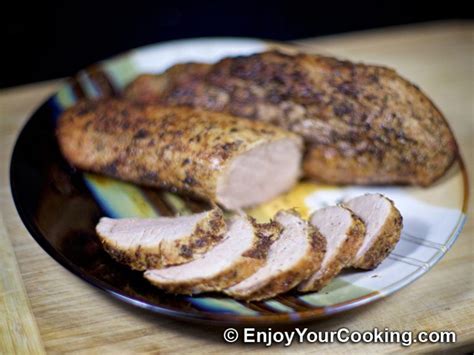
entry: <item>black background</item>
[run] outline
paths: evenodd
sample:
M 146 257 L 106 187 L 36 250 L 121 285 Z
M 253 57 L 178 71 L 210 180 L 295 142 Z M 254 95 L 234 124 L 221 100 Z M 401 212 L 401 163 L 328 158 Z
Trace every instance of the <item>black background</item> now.
M 2 6 L 1 17 L 1 57 L 0 88 L 70 75 L 82 68 L 97 61 L 132 48 L 164 40 L 205 36 L 238 36 L 285 40 L 426 21 L 449 19 L 460 19 L 473 18 L 468 1 L 371 1 L 365 0 L 343 1 L 339 0 L 313 1 L 260 1 L 256 0 L 218 1 L 91 1 L 40 1 L 32 2 L 16 1 Z

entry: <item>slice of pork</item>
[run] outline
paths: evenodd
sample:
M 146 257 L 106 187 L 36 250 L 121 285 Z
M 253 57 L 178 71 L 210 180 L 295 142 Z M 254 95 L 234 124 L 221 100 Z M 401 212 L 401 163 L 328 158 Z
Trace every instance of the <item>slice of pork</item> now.
M 228 231 L 223 241 L 199 258 L 186 264 L 160 269 L 146 271 L 144 275 L 153 285 L 173 293 L 192 294 L 209 291 L 220 291 L 239 282 L 255 272 L 265 261 L 268 249 L 274 238 L 278 236 L 281 230 L 280 226 L 275 222 L 262 225 L 258 225 L 250 217 L 236 216 L 228 224 Z
M 290 290 L 316 271 L 320 267 L 325 251 L 326 247 L 324 238 L 310 224 L 303 220 L 296 213 L 287 211 L 281 211 L 276 215 L 275 220 L 282 225 L 283 231 L 280 236 L 270 247 L 265 264 L 256 272 L 241 282 L 223 291 L 227 294 L 238 299 L 253 300 L 259 300 L 272 297 L 276 295 Z
M 361 246 L 357 252 L 352 263 L 352 267 L 363 269 L 372 269 L 379 265 L 388 255 L 399 241 L 403 223 L 401 214 L 390 199 L 380 194 L 368 194 L 351 199 L 343 204 L 343 205 L 351 210 L 365 223 L 366 229 L 366 233 Z
M 363 222 L 349 210 L 340 206 L 332 206 L 315 211 L 310 218 L 310 223 L 315 226 L 326 240 L 326 251 L 320 269 L 298 286 L 298 290 L 303 292 L 312 291 L 318 291 L 328 284 L 342 269 L 351 263 L 362 243 L 365 233 L 365 226 Z
M 218 207 L 208 211 L 188 216 L 148 218 L 130 218 L 114 219 L 105 217 L 101 218 L 95 229 L 106 251 L 115 259 L 120 262 L 128 265 L 137 270 L 145 270 L 151 268 L 159 268 L 169 265 L 181 264 L 190 261 L 202 254 L 222 240 L 226 230 L 225 220 L 222 212 Z

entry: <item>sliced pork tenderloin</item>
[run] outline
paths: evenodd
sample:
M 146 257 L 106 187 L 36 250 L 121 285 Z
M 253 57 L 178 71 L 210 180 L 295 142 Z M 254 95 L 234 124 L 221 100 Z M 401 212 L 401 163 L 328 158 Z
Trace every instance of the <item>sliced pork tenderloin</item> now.
M 403 224 L 402 216 L 391 200 L 380 194 L 367 194 L 344 202 L 343 206 L 347 207 L 355 214 L 362 219 L 366 227 L 366 232 L 361 246 L 357 252 L 352 263 L 352 267 L 369 270 L 377 267 L 388 255 L 392 251 L 399 240 Z
M 230 220 L 228 224 L 228 230 L 223 240 L 217 245 L 199 258 L 188 263 L 163 269 L 147 270 L 144 275 L 152 284 L 167 291 L 180 294 L 193 294 L 210 291 L 220 291 L 237 283 L 251 275 L 265 263 L 268 249 L 273 240 L 280 234 L 281 228 L 277 223 L 273 222 L 266 224 L 257 224 L 251 217 L 237 216 Z
M 114 219 L 105 217 L 101 218 L 95 229 L 106 251 L 115 259 L 120 262 L 128 265 L 137 270 L 143 270 L 151 268 L 160 268 L 165 266 L 185 263 L 202 254 L 222 240 L 226 231 L 226 226 L 222 211 L 218 207 L 214 209 L 188 216 L 145 218 L 130 218 Z
M 351 263 L 361 245 L 365 235 L 365 226 L 361 219 L 355 215 L 349 210 L 341 206 L 332 206 L 315 211 L 310 218 L 310 223 L 317 228 L 326 241 L 326 251 L 320 268 L 312 275 L 298 286 L 298 290 L 303 292 L 314 291 L 318 291 L 328 284 L 342 269 Z
M 297 213 L 290 211 L 281 211 L 275 216 L 275 221 L 281 224 L 283 228 L 281 235 L 270 247 L 265 264 L 253 274 L 239 283 L 225 290 L 225 293 L 238 299 L 251 300 L 258 300 L 265 299 L 290 290 L 315 272 L 320 266 L 327 246 L 324 239 L 315 228 L 305 221 Z

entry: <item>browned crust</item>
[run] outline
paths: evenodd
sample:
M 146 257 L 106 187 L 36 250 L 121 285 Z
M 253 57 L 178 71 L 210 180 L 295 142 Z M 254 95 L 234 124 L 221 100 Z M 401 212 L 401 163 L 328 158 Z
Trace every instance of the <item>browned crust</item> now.
M 281 226 L 275 222 L 264 224 L 257 224 L 253 218 L 247 217 L 254 227 L 255 238 L 252 246 L 241 256 L 236 261 L 232 266 L 222 271 L 213 278 L 208 278 L 194 279 L 185 281 L 164 283 L 153 279 L 147 271 L 144 275 L 149 282 L 158 287 L 172 293 L 179 294 L 193 294 L 214 291 L 221 291 L 239 282 L 248 277 L 259 269 L 265 262 L 267 251 L 272 242 L 281 231 Z
M 124 93 L 127 98 L 139 103 L 156 103 L 157 99 L 168 87 L 174 83 L 179 83 L 197 79 L 206 74 L 211 65 L 203 63 L 184 63 L 174 65 L 166 71 L 166 75 L 145 74 L 141 74 L 134 79 L 126 88 Z M 189 73 L 183 78 L 183 73 Z
M 381 229 L 380 233 L 376 238 L 372 245 L 362 257 L 352 263 L 352 267 L 368 270 L 374 269 L 376 267 L 385 259 L 394 248 L 400 239 L 401 231 L 403 227 L 403 219 L 399 211 L 395 206 L 392 200 L 385 197 L 390 203 L 392 207 L 391 211 L 385 223 Z
M 152 74 L 142 74 L 138 76 L 127 86 L 126 91 L 128 97 L 141 97 L 141 100 L 135 100 L 135 102 L 152 102 L 154 97 L 163 90 L 166 86 L 168 82 L 165 77 L 159 78 Z
M 443 114 L 419 88 L 389 68 L 346 61 L 324 56 L 301 53 L 290 55 L 275 51 L 250 55 L 224 59 L 213 65 L 180 64 L 171 68 L 159 76 L 140 76 L 125 92 L 125 96 L 132 100 L 140 102 L 160 102 L 172 105 L 182 105 L 202 108 L 270 122 L 302 135 L 307 143 L 307 154 L 304 163 L 304 169 L 306 176 L 331 183 L 352 184 L 414 184 L 424 186 L 430 185 L 446 172 L 459 155 L 455 138 Z
M 298 291 L 304 292 L 315 291 L 319 291 L 328 284 L 335 277 L 339 274 L 341 270 L 352 263 L 353 259 L 361 245 L 365 234 L 365 225 L 360 218 L 355 215 L 352 211 L 349 211 L 353 217 L 353 222 L 348 232 L 348 236 L 342 245 L 341 245 L 337 254 L 326 267 L 321 277 L 314 280 L 308 279 L 303 281 L 298 287 Z
M 274 296 L 288 291 L 292 289 L 305 279 L 315 272 L 320 266 L 326 250 L 326 241 L 316 228 L 308 224 L 308 238 L 310 238 L 311 247 L 306 255 L 291 269 L 280 273 L 272 278 L 262 287 L 251 292 L 245 293 L 235 293 L 230 290 L 225 290 L 225 293 L 235 298 L 250 301 L 256 301 L 270 298 Z
M 211 279 L 195 279 L 189 282 L 183 283 L 176 282 L 174 283 L 166 283 L 158 282 L 148 275 L 148 270 L 144 275 L 149 282 L 155 286 L 168 292 L 178 294 L 185 294 L 190 295 L 204 292 L 217 291 L 221 291 L 246 278 L 252 274 L 264 264 L 264 260 L 258 258 L 240 257 L 231 268 L 224 270 L 215 277 Z
M 251 258 L 266 260 L 267 254 L 269 249 L 271 245 L 278 237 L 282 231 L 282 226 L 277 222 L 273 220 L 267 223 L 257 223 L 255 219 L 251 216 L 247 216 L 252 223 L 254 227 L 257 237 L 256 246 L 243 254 L 243 256 Z
M 81 102 L 64 112 L 59 120 L 56 132 L 61 151 L 66 159 L 75 167 L 148 186 L 172 188 L 215 202 L 219 179 L 226 171 L 235 158 L 260 145 L 284 139 L 291 139 L 300 144 L 300 137 L 271 125 L 239 118 L 221 113 L 210 112 L 184 107 L 167 107 L 151 105 L 138 105 L 125 100 L 110 99 L 106 100 Z
M 358 126 L 362 125 L 364 130 L 372 134 L 355 133 L 346 141 L 342 138 L 341 143 L 349 149 L 339 149 L 334 145 L 308 144 L 303 166 L 304 175 L 329 183 L 370 185 L 375 184 L 408 184 L 428 187 L 444 175 L 459 157 L 458 145 L 447 119 L 429 97 L 417 86 L 401 76 L 393 69 L 379 66 L 349 63 L 358 67 L 363 76 L 376 78 L 377 85 L 367 85 L 368 93 L 377 97 L 373 111 L 380 110 L 373 119 L 380 121 L 380 127 L 367 125 L 363 122 L 357 122 Z M 392 117 L 391 121 L 383 122 L 381 114 Z M 365 149 L 358 149 L 355 145 L 364 141 Z M 371 103 L 361 102 L 361 107 L 371 107 Z M 356 112 L 356 118 L 370 112 Z
M 179 239 L 171 241 L 163 241 L 155 247 L 145 247 L 139 246 L 136 248 L 124 249 L 117 247 L 117 245 L 105 235 L 98 234 L 104 248 L 116 261 L 128 265 L 133 269 L 137 270 L 156 269 L 171 265 L 176 265 L 188 262 L 205 252 L 218 243 L 223 237 L 227 228 L 225 222 L 223 214 L 220 209 L 216 208 L 209 212 L 209 215 L 198 223 L 193 233 L 189 236 Z
M 133 270 L 145 270 L 147 267 L 147 265 L 157 265 L 157 267 L 161 267 L 161 254 L 159 250 L 154 252 L 150 251 L 144 255 L 139 248 L 133 251 L 124 250 L 116 248 L 116 246 L 105 239 L 101 239 L 101 242 L 105 251 L 115 260 L 120 263 L 130 266 Z
M 162 267 L 172 265 L 182 264 L 192 260 L 197 256 L 201 255 L 210 249 L 215 245 L 222 240 L 227 228 L 222 211 L 218 208 L 214 208 L 207 219 L 199 222 L 194 233 L 191 237 L 174 241 L 170 241 L 164 240 L 161 245 Z M 147 269 L 156 267 L 147 265 Z

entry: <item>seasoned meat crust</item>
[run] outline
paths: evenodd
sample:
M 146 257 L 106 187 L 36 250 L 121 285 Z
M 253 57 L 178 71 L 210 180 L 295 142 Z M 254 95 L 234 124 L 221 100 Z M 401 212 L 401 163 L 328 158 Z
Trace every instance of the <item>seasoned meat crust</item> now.
M 235 298 L 249 301 L 266 299 L 290 290 L 319 269 L 326 250 L 326 242 L 317 229 L 302 219 L 298 213 L 291 211 L 280 211 L 275 217 L 275 221 L 281 224 L 283 228 L 279 236 L 270 247 L 265 263 L 254 273 L 247 278 L 227 289 L 223 292 Z
M 220 291 L 237 283 L 254 273 L 265 263 L 269 247 L 281 232 L 281 226 L 274 222 L 263 224 L 258 224 L 251 217 L 237 217 L 249 222 L 251 235 L 244 235 L 231 221 L 228 232 L 224 240 L 201 257 L 189 263 L 158 270 L 149 270 L 144 273 L 144 277 L 154 285 L 169 292 L 180 294 L 194 294 L 213 291 Z
M 224 59 L 213 65 L 194 63 L 176 65 L 160 75 L 142 75 L 129 85 L 125 92 L 127 98 L 136 102 L 159 103 L 197 107 L 268 122 L 297 133 L 304 137 L 307 149 L 304 166 L 306 176 L 331 183 L 354 184 L 411 184 L 427 186 L 443 175 L 457 157 L 457 147 L 454 136 L 442 114 L 424 93 L 417 87 L 397 74 L 394 70 L 378 66 L 359 64 L 318 55 L 303 54 L 289 55 L 274 51 L 251 55 Z
M 263 202 L 289 189 L 299 179 L 302 150 L 301 138 L 294 134 L 262 122 L 254 122 L 224 114 L 183 107 L 163 107 L 152 105 L 137 105 L 125 100 L 112 99 L 98 102 L 81 102 L 64 112 L 58 123 L 57 136 L 62 153 L 71 164 L 79 168 L 145 185 L 167 187 L 181 190 L 220 204 L 230 210 Z M 272 177 L 272 184 L 267 183 Z

